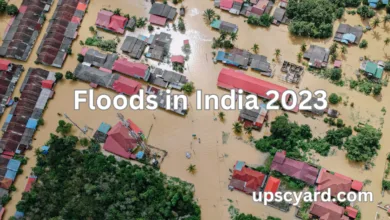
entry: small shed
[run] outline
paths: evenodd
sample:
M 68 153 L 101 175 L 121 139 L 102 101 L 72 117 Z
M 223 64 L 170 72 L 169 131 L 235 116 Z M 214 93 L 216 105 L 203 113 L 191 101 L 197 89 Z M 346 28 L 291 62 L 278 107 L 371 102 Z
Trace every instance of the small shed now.
M 104 122 L 102 122 L 99 127 L 98 130 L 99 131 L 105 134 L 107 134 L 110 129 L 111 129 L 111 125 L 108 124 Z
M 340 60 L 335 60 L 334 64 L 334 68 L 341 68 L 342 65 L 342 61 Z
M 45 155 L 47 155 L 50 148 L 49 146 L 42 146 L 41 149 L 41 153 Z
M 174 63 L 184 64 L 185 60 L 184 56 L 180 55 L 176 55 L 171 57 L 171 62 Z

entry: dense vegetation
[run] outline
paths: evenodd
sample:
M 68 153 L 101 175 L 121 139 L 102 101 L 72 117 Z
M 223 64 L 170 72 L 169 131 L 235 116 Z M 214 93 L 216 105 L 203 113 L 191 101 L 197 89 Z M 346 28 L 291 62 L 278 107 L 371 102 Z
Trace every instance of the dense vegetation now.
M 259 17 L 255 16 L 249 16 L 248 20 L 247 21 L 248 24 L 259 26 L 268 27 L 271 25 L 273 20 L 274 20 L 273 16 L 270 16 L 270 15 L 266 13 Z
M 39 179 L 30 192 L 23 194 L 23 199 L 17 204 L 17 209 L 24 212 L 28 219 L 151 219 L 179 219 L 184 216 L 191 220 L 200 219 L 200 209 L 193 199 L 193 186 L 176 178 L 170 178 L 159 172 L 146 166 L 140 167 L 124 161 L 117 162 L 113 156 L 107 157 L 100 153 L 98 148 L 91 146 L 86 150 L 80 151 L 75 148 L 78 138 L 73 136 L 59 137 L 51 133 L 51 138 L 47 144 L 51 147 L 48 155 L 38 154 L 36 167 L 32 169 Z
M 358 7 L 362 1 L 358 0 L 307 0 L 303 1 L 295 0 L 290 0 L 286 12 L 287 17 L 292 20 L 289 26 L 289 31 L 294 35 L 311 37 L 316 38 L 327 38 L 332 36 L 333 28 L 333 23 L 336 18 L 340 18 L 343 16 L 345 7 Z
M 117 44 L 118 44 L 117 40 L 105 40 L 99 37 L 96 34 L 92 37 L 88 37 L 85 42 L 86 45 L 91 46 L 95 46 L 104 51 L 113 52 L 115 53 L 116 51 Z

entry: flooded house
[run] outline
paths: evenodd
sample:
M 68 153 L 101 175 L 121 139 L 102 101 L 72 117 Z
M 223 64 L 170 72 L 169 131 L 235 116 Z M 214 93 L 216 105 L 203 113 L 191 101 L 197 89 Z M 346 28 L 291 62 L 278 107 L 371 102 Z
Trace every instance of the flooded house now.
M 135 37 L 131 36 L 126 36 L 124 42 L 121 47 L 121 50 L 132 58 L 136 59 L 140 59 L 144 52 L 147 45 L 148 44 L 144 41 Z
M 274 24 L 278 26 L 281 24 L 286 24 L 288 23 L 288 19 L 286 15 L 286 9 L 280 8 L 276 8 L 273 15 L 274 18 L 273 23 Z
M 218 77 L 217 86 L 228 90 L 235 89 L 241 89 L 245 92 L 258 95 L 258 96 L 263 98 L 270 99 L 271 97 L 266 94 L 269 90 L 276 90 L 281 94 L 288 89 L 287 88 L 254 77 L 246 75 L 239 71 L 227 68 L 223 68 L 220 72 Z
M 335 41 L 346 44 L 359 44 L 363 35 L 363 28 L 360 26 L 356 26 L 352 27 L 351 25 L 341 23 L 343 24 L 339 24 L 339 26 L 334 37 L 334 41 Z
M 263 15 L 264 14 L 270 14 L 270 13 L 272 10 L 274 4 L 272 1 L 266 0 L 251 0 L 249 3 L 245 3 L 243 6 L 241 11 L 240 14 L 246 17 L 252 16 L 259 17 Z
M 238 26 L 235 24 L 228 22 L 220 20 L 213 20 L 211 24 L 211 27 L 215 29 L 221 31 L 219 32 L 233 33 L 237 33 L 238 31 Z
M 310 165 L 304 162 L 299 161 L 286 157 L 286 153 L 287 152 L 283 151 L 281 152 L 277 152 L 275 155 L 271 165 L 271 171 L 277 171 L 283 174 L 294 178 L 303 181 L 309 185 L 313 185 L 317 182 L 316 181 L 319 171 L 317 168 Z
M 352 191 L 356 192 L 360 192 L 361 191 L 363 187 L 363 183 L 359 181 L 355 180 L 352 179 L 341 174 L 337 173 L 330 172 L 324 168 L 322 168 L 320 172 L 316 181 L 316 191 L 321 192 L 323 192 L 329 189 L 331 189 L 331 195 L 332 197 L 336 197 L 340 192 L 348 193 Z
M 109 132 L 112 126 L 104 122 L 102 122 L 94 134 L 93 137 L 98 143 L 104 143 L 106 140 Z
M 78 29 L 84 16 L 88 6 L 89 0 L 80 0 L 74 1 L 68 0 L 64 0 L 58 2 L 57 6 L 48 26 L 44 37 L 37 51 L 37 62 L 49 66 L 60 68 L 62 67 L 67 55 L 71 53 L 72 42 L 77 38 L 78 34 Z
M 129 19 L 125 17 L 120 15 L 116 15 L 112 12 L 107 10 L 102 10 L 98 12 L 97 18 L 95 23 L 96 27 L 100 28 L 104 30 L 116 33 L 123 34 L 124 34 L 126 26 L 129 20 Z
M 267 57 L 266 56 L 254 54 L 254 55 L 251 56 L 251 62 L 250 66 L 252 69 L 253 70 L 261 73 L 261 74 L 265 76 L 272 77 L 273 75 L 270 62 L 267 61 Z
M 132 17 L 131 17 L 128 22 L 125 28 L 131 31 L 134 31 L 136 27 L 136 18 Z
M 383 61 L 378 61 L 376 62 L 368 60 L 363 60 L 360 65 L 360 70 L 364 72 L 364 73 L 367 77 L 376 81 L 378 81 L 382 79 L 384 69 L 384 65 L 385 65 Z
M 148 42 L 149 46 L 148 52 L 144 55 L 148 58 L 159 61 L 163 61 L 165 56 L 169 53 L 171 42 L 172 44 L 172 38 L 170 34 L 163 32 L 160 33 L 155 35 L 151 35 Z
M 99 52 L 98 50 L 92 49 L 87 49 L 86 53 L 84 54 L 84 58 L 83 63 L 86 65 L 90 65 L 98 67 L 103 68 L 110 70 L 113 68 L 114 63 L 118 58 L 118 54 L 114 53 L 107 54 Z
M 149 12 L 150 16 L 150 20 L 149 18 L 150 23 L 162 26 L 165 26 L 166 22 L 174 20 L 177 14 L 177 9 L 167 4 L 158 3 L 154 3 L 151 8 Z
M 21 5 L 19 9 L 18 15 L 12 18 L 11 23 L 6 29 L 3 35 L 3 40 L 2 44 L 0 48 L 0 56 L 4 57 L 13 58 L 19 60 L 25 61 L 27 60 L 36 41 L 42 28 L 43 24 L 45 21 L 45 14 L 48 12 L 53 1 L 51 0 L 23 0 Z
M 167 100 L 167 93 L 165 90 L 161 89 L 151 86 L 147 86 L 146 94 L 151 95 L 156 95 L 156 100 L 158 104 L 158 107 L 175 113 L 183 116 L 187 114 L 188 108 L 188 106 L 184 106 L 184 104 L 182 100 L 180 98 L 178 101 L 178 108 L 175 109 L 173 105 L 173 96 L 171 96 L 171 105 L 172 106 L 168 107 L 166 102 Z
M 254 109 L 247 109 L 245 108 L 241 110 L 239 116 L 238 121 L 240 121 L 244 123 L 244 127 L 251 127 L 256 130 L 260 130 L 267 119 L 268 110 L 266 109 L 266 105 L 263 103 L 261 103 L 259 108 L 258 110 Z
M 303 73 L 304 73 L 304 67 L 284 60 L 281 70 L 282 73 L 286 73 L 286 75 L 282 77 L 282 80 L 287 82 L 297 84 L 301 81 Z
M 188 81 L 187 77 L 181 74 L 172 71 L 166 70 L 164 70 L 160 68 L 155 68 L 151 70 L 151 74 L 149 79 L 149 83 L 156 85 L 163 88 L 173 88 L 179 90 L 183 89 L 182 88 Z
M 148 65 L 141 63 L 132 62 L 126 59 L 127 58 L 122 58 L 115 61 L 112 69 L 117 72 L 133 77 L 137 79 L 141 79 L 147 82 L 149 80 L 150 74 L 150 68 Z
M 230 53 L 222 51 L 218 51 L 218 52 L 214 60 L 216 62 L 221 62 L 226 65 L 234 66 L 243 69 L 248 69 L 250 62 L 251 58 L 251 54 L 249 53 L 240 53 L 242 54 L 236 53 Z
M 11 105 L 9 104 L 13 102 L 12 97 L 13 92 L 18 81 L 24 69 L 22 65 L 20 65 L 14 64 L 7 60 L 0 59 L 0 117 L 1 117 L 5 110 L 6 106 Z
M 264 192 L 266 192 L 275 194 L 278 190 L 281 183 L 280 179 L 276 178 L 272 176 L 269 176 L 267 180 L 267 183 L 265 187 L 264 188 Z
M 326 220 L 350 220 L 348 216 L 343 214 L 346 212 L 344 207 L 340 206 L 335 203 L 331 202 L 318 201 L 314 202 L 313 202 L 311 206 L 309 211 L 313 218 L 321 219 Z
M 245 162 L 241 161 L 237 161 L 235 165 L 234 165 L 232 177 L 228 186 L 228 188 L 232 190 L 235 189 L 243 192 L 247 194 L 251 194 L 254 192 L 260 192 L 263 187 L 264 187 L 266 178 L 267 176 L 264 174 L 260 172 L 254 170 L 245 165 Z
M 329 57 L 329 53 L 330 55 L 329 49 L 314 45 L 310 45 L 310 48 L 304 53 L 303 57 L 309 61 L 308 63 L 310 67 L 319 68 L 324 68 L 328 65 Z
M 172 56 L 171 57 L 171 61 L 173 64 L 177 64 L 184 65 L 185 61 L 185 57 L 181 55 L 174 55 Z

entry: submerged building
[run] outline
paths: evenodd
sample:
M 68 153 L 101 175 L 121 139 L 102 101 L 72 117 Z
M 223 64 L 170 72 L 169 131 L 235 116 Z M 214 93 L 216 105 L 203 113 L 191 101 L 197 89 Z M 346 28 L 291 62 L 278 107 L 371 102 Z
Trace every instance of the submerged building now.
M 0 59 L 0 115 L 1 117 L 4 112 L 6 107 L 7 106 L 13 102 L 12 97 L 13 92 L 18 81 L 24 69 L 22 65 L 20 65 L 14 64 L 7 60 Z
M 328 65 L 329 57 L 330 52 L 329 49 L 321 47 L 314 45 L 310 45 L 310 48 L 304 53 L 303 57 L 308 60 L 309 60 L 308 65 L 309 63 L 309 66 L 317 68 L 323 68 L 327 66 Z

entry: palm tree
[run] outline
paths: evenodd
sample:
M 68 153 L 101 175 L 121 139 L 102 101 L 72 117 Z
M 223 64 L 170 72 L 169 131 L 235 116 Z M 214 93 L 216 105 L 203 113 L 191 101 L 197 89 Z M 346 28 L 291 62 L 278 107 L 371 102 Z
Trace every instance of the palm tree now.
M 341 52 L 344 54 L 348 53 L 347 52 L 347 48 L 344 44 L 341 48 Z
M 390 21 L 390 14 L 386 15 L 383 19 L 383 22 L 385 26 L 386 24 L 386 23 Z
M 380 22 L 380 19 L 377 17 L 373 20 L 372 25 L 374 28 L 378 26 Z
M 218 116 L 222 122 L 224 120 L 225 114 L 224 112 L 219 112 Z
M 224 31 L 220 31 L 220 38 L 223 40 L 225 40 L 228 34 L 228 33 Z
M 251 126 L 247 126 L 249 127 L 244 127 L 245 131 L 245 133 L 249 135 L 250 137 L 252 134 L 253 127 Z
M 306 47 L 307 47 L 306 43 L 303 43 L 301 46 L 301 51 L 304 52 L 306 51 Z
M 115 14 L 113 15 L 121 15 L 121 10 L 122 9 L 119 8 L 115 9 L 113 13 Z
M 303 52 L 299 52 L 297 55 L 298 62 L 300 63 L 302 59 L 303 54 L 301 53 Z
M 242 133 L 242 124 L 238 122 L 235 122 L 233 125 L 233 131 L 238 134 Z
M 215 16 L 215 11 L 212 9 L 208 9 L 204 11 L 203 16 L 204 20 L 210 24 Z
M 275 53 L 274 54 L 276 58 L 280 58 L 279 57 L 281 54 L 281 50 L 279 49 L 275 49 Z
M 254 53 L 257 54 L 259 49 L 259 45 L 258 44 L 254 44 L 252 48 L 251 48 Z
M 230 34 L 230 39 L 233 43 L 236 39 L 237 41 L 238 35 L 238 34 L 234 32 L 233 32 L 231 33 Z
M 387 46 L 390 42 L 390 38 L 388 36 L 384 41 L 385 45 Z
M 195 174 L 197 170 L 196 169 L 196 165 L 190 164 L 187 169 L 188 172 L 192 174 Z

